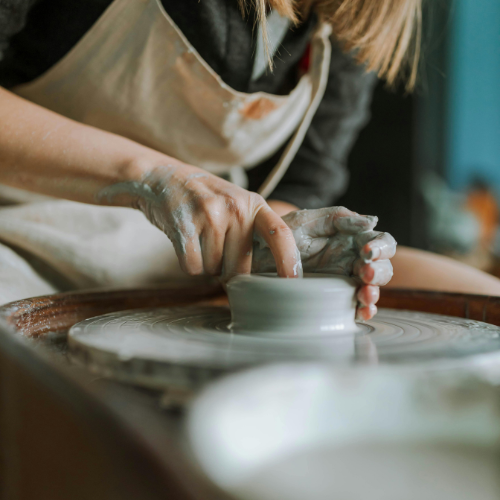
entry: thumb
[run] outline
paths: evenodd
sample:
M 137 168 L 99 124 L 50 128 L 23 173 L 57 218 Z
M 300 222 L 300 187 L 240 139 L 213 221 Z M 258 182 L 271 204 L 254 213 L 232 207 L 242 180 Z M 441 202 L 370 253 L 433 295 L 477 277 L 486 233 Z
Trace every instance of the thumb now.
M 378 223 L 378 217 L 374 216 L 362 215 L 352 215 L 354 216 L 337 217 L 333 222 L 336 229 L 340 232 L 347 234 L 357 234 L 362 233 L 368 231 L 372 231 Z

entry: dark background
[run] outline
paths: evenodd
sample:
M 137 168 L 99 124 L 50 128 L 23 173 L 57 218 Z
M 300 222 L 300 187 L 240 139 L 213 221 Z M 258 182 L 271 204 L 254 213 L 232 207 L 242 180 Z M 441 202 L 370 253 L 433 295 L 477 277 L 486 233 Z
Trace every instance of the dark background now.
M 408 245 L 412 244 L 412 211 L 415 205 L 414 164 L 414 150 L 416 127 L 414 114 L 415 96 L 405 94 L 404 89 L 390 90 L 380 81 L 375 90 L 372 103 L 372 117 L 369 123 L 361 133 L 351 153 L 348 163 L 351 178 L 348 190 L 336 204 L 344 206 L 361 214 L 376 215 L 380 218 L 377 229 L 391 233 L 400 244 Z
M 435 217 L 423 199 L 420 180 L 429 173 L 442 180 L 452 193 L 465 197 L 474 184 L 474 179 L 480 179 L 489 189 L 500 208 L 500 0 L 433 0 L 424 4 L 422 52 L 417 90 L 408 96 L 402 87 L 396 90 L 390 90 L 379 82 L 372 101 L 372 120 L 361 133 L 348 161 L 351 179 L 348 191 L 336 204 L 341 204 L 359 213 L 379 216 L 379 230 L 390 231 L 399 243 L 425 249 L 433 248 L 428 229 Z M 496 251 L 500 252 L 500 230 Z

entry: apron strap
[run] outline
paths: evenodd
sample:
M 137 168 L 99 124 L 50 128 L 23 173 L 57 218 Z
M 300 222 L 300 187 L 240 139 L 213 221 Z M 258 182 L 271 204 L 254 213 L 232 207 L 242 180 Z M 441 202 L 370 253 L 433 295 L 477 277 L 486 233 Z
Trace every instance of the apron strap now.
M 292 137 L 279 161 L 272 170 L 258 190 L 258 193 L 265 198 L 270 195 L 284 176 L 303 141 L 321 101 L 324 95 L 328 79 L 331 56 L 331 43 L 329 38 L 331 34 L 331 26 L 327 24 L 323 24 L 320 28 L 318 35 L 313 39 L 312 62 L 312 71 L 313 89 L 311 102 L 302 120 L 295 133 Z

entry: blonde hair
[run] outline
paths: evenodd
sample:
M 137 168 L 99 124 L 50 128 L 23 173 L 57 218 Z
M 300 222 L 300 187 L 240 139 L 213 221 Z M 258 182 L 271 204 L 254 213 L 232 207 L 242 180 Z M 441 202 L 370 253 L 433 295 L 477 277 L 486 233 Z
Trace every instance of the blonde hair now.
M 416 82 L 421 39 L 422 0 L 239 0 L 243 12 L 245 13 L 250 3 L 256 8 L 258 21 L 261 25 L 265 46 L 268 46 L 266 23 L 266 10 L 271 7 L 297 24 L 313 10 L 319 15 L 320 19 L 331 24 L 335 38 L 339 41 L 345 51 L 353 51 L 358 62 L 366 65 L 368 71 L 375 71 L 391 85 L 402 78 L 406 79 L 407 90 L 413 89 Z M 267 49 L 269 65 L 272 69 L 272 60 Z

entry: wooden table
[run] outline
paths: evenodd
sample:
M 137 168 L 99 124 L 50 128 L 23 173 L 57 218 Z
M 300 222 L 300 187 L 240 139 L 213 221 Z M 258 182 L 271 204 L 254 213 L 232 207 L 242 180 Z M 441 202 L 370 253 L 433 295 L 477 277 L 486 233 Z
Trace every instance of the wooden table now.
M 228 500 L 227 496 L 206 480 L 191 458 L 183 434 L 183 409 L 163 408 L 160 393 L 121 384 L 95 376 L 69 362 L 66 351 L 65 333 L 74 324 L 84 319 L 114 311 L 157 306 L 177 306 L 200 303 L 225 303 L 220 287 L 207 285 L 194 287 L 173 286 L 143 290 L 82 292 L 68 293 L 17 301 L 0 308 L 0 498 L 7 500 L 129 500 L 198 500 Z M 384 307 L 432 312 L 479 320 L 500 326 L 500 298 L 457 294 L 395 290 L 384 290 L 379 304 Z

